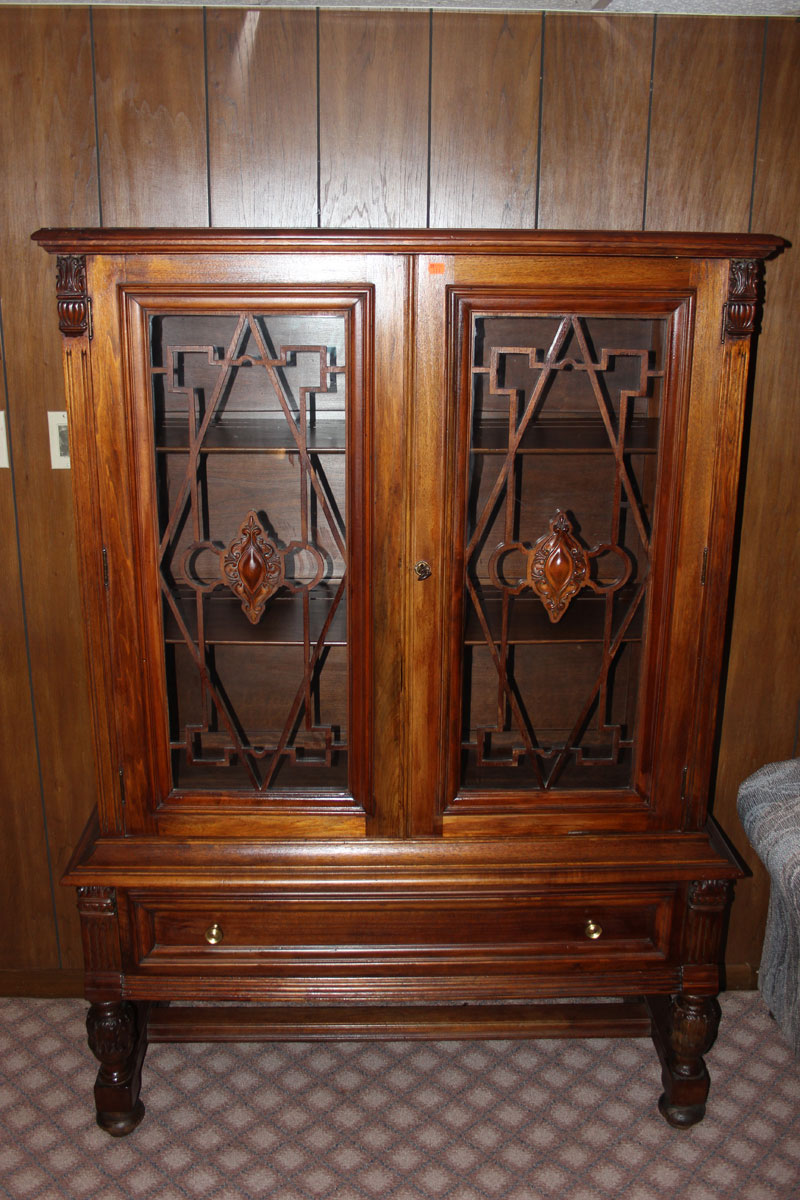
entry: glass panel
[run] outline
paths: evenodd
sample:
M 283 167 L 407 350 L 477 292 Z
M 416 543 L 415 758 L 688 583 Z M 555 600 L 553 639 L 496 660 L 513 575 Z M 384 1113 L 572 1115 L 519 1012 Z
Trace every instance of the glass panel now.
M 231 311 L 153 315 L 150 319 L 151 375 L 157 475 L 159 558 L 173 787 L 180 789 L 266 793 L 348 790 L 348 678 L 346 584 L 348 364 L 345 359 L 347 313 Z
M 468 468 L 465 575 L 466 594 L 462 691 L 462 787 L 504 791 L 630 787 L 635 756 L 640 670 L 643 661 L 667 326 L 667 319 L 584 315 L 473 314 L 471 352 L 472 407 Z

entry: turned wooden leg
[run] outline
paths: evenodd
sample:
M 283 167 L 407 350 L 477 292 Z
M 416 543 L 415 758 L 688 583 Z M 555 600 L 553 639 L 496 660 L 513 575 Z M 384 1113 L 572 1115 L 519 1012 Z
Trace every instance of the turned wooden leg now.
M 709 1075 L 702 1057 L 713 1045 L 719 1024 L 719 1007 L 715 997 L 698 996 L 682 993 L 670 998 L 650 997 L 650 1007 L 653 1020 L 653 1037 L 662 1062 L 662 1080 L 665 1090 L 659 1100 L 659 1109 L 669 1124 L 677 1128 L 688 1128 L 703 1119 L 710 1082 Z
M 129 1134 L 141 1122 L 145 1109 L 139 1097 L 142 1066 L 147 1044 L 146 1033 L 147 1023 L 145 1010 L 128 1001 L 93 1003 L 88 1011 L 86 1024 L 89 1046 L 100 1064 L 94 1090 L 98 1125 L 112 1136 L 119 1137 Z

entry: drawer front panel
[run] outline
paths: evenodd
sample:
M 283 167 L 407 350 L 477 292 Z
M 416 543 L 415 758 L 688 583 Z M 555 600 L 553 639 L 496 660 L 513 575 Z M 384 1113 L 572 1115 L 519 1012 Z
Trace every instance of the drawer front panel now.
M 131 896 L 132 965 L 149 969 L 174 969 L 193 965 L 212 970 L 256 965 L 280 975 L 308 968 L 334 974 L 381 972 L 387 965 L 408 967 L 416 974 L 448 969 L 507 970 L 510 962 L 569 960 L 589 964 L 605 961 L 650 962 L 667 959 L 672 918 L 673 892 L 652 890 L 602 895 L 595 892 L 564 897 L 380 897 L 276 898 L 199 895 Z

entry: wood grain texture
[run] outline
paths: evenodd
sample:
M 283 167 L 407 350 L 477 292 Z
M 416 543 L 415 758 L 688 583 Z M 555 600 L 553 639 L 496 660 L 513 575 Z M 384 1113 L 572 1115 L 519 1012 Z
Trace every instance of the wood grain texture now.
M 219 226 L 314 226 L 317 221 L 317 143 L 316 20 L 313 11 L 268 11 L 211 9 L 208 13 L 209 149 L 212 224 Z
M 55 969 L 37 968 L 32 970 L 14 969 L 0 970 L 0 996 L 45 997 L 83 997 L 83 969 L 73 968 Z
M 73 635 L 79 623 L 68 472 L 50 472 L 43 413 L 64 405 L 51 265 L 39 249 L 20 249 L 37 224 L 97 224 L 87 11 L 54 7 L 37 12 L 19 6 L 0 10 L 0 103 L 6 134 L 0 146 L 4 182 L 0 276 L 8 358 L 10 404 L 38 716 L 44 731 L 42 766 L 55 861 L 75 836 L 75 821 L 91 803 L 92 779 L 82 655 Z M 743 543 L 715 811 L 740 850 L 748 852 L 732 817 L 737 783 L 761 762 L 793 753 L 796 677 L 796 538 L 797 480 L 796 350 L 792 343 L 800 282 L 794 249 L 767 268 L 767 321 L 758 352 Z M 105 223 L 206 223 L 201 12 L 97 9 L 94 16 L 103 133 L 103 198 Z M 428 57 L 427 15 L 323 13 L 323 175 L 326 224 L 424 224 Z M 641 222 L 642 120 L 650 68 L 652 22 L 646 18 L 548 15 L 541 226 Z M 712 170 L 666 146 L 679 166 L 671 174 L 659 158 L 664 59 L 658 58 L 647 226 L 673 211 L 692 228 L 734 227 L 725 204 L 741 215 L 741 195 L 753 172 L 741 147 L 752 100 L 751 66 L 743 83 L 740 21 L 714 21 L 716 53 L 710 61 L 704 18 L 659 19 L 657 53 L 666 55 L 672 26 L 685 28 L 686 62 L 676 61 L 678 114 L 691 111 L 691 90 L 680 84 L 683 70 L 692 71 L 693 87 L 731 97 L 736 120 L 706 103 L 698 118 L 731 145 L 737 167 L 728 170 L 715 143 L 704 146 Z M 769 21 L 753 226 L 798 239 L 798 28 L 792 21 Z M 4 798 L 22 806 L 7 830 L 7 864 L 26 863 L 25 874 L 11 870 L 14 911 L 31 902 L 37 915 L 7 944 L 17 966 L 48 967 L 53 964 L 50 879 L 38 853 L 29 850 L 35 816 L 27 781 L 33 772 L 12 743 L 3 768 Z M 768 887 L 764 875 L 738 885 L 729 943 L 728 962 L 757 961 Z M 235 60 L 240 42 L 216 45 L 212 31 L 224 15 L 208 12 L 209 56 L 214 79 L 241 80 L 245 94 L 234 120 L 240 136 L 263 99 L 255 70 Z M 2 713 L 17 711 L 22 701 L 19 588 L 10 579 L 3 590 L 3 652 L 13 668 L 2 679 Z M 256 208 L 258 196 L 237 196 L 221 175 L 219 132 L 212 129 L 212 197 Z M 433 158 L 434 204 L 444 211 L 465 205 L 458 183 Z M 74 900 L 69 890 L 56 889 L 65 962 L 73 952 Z M 509 113 L 518 112 L 525 78 L 504 83 Z M 1 515 L 6 561 L 11 563 L 8 489 Z M 212 114 L 222 112 L 223 95 L 211 93 Z M 689 136 L 692 117 L 682 116 L 677 127 Z M 711 62 L 708 80 L 696 74 L 701 61 Z M 307 57 L 287 35 L 287 53 Z M 274 223 L 294 224 L 289 207 Z M 446 20 L 466 24 L 477 18 L 463 14 Z M 489 189 L 473 203 L 489 204 Z M 779 538 L 780 555 L 766 555 Z M 474 88 L 463 90 L 478 105 Z
M 478 15 L 434 13 L 433 23 L 431 119 L 431 171 L 430 222 L 433 227 L 531 227 L 535 226 L 542 16 L 538 15 Z
M 390 12 L 344 13 L 320 12 L 320 206 L 322 227 L 385 227 L 424 226 L 426 222 L 429 23 L 427 14 Z
M 95 56 L 100 175 L 103 204 L 103 223 L 111 225 L 202 225 L 208 222 L 208 206 L 203 23 L 202 10 L 99 8 L 94 13 Z
M 764 24 L 762 20 L 683 17 L 658 19 L 656 42 L 648 178 L 646 227 L 652 229 L 747 231 L 757 121 Z
M 644 195 L 652 33 L 651 17 L 548 14 L 544 28 L 545 43 L 538 226 L 542 228 L 641 228 Z
M 736 796 L 740 783 L 762 764 L 800 754 L 796 738 L 800 711 L 800 624 L 798 620 L 797 581 L 800 576 L 800 476 L 796 467 L 800 459 L 800 352 L 795 331 L 800 290 L 800 258 L 794 248 L 767 265 L 763 330 L 758 343 L 729 667 L 714 811 L 754 873 L 738 887 L 729 936 L 727 961 L 758 966 L 769 891 L 769 878 L 749 845 L 736 815 Z M 768 27 L 752 228 L 775 228 L 797 247 L 800 242 L 800 26 L 794 21 L 771 20 Z
M 38 748 L 34 739 L 18 580 L 15 573 L 14 521 L 5 485 L 0 526 L 13 576 L 3 587 L 3 791 L 7 854 L 2 887 L 6 910 L 15 913 L 4 943 L 3 965 L 31 969 L 80 964 L 80 946 L 73 897 L 57 883 L 94 797 L 71 490 L 71 471 L 50 469 L 47 411 L 64 409 L 53 265 L 30 240 L 30 233 L 42 222 L 84 223 L 98 220 L 88 11 L 76 9 L 59 12 L 22 8 L 0 9 L 0 118 L 7 132 L 0 147 L 2 252 L 0 267 L 8 390 L 8 418 L 13 443 L 21 560 Z
M 57 967 L 58 957 L 53 917 L 46 835 L 41 805 L 41 793 L 37 767 L 34 717 L 28 667 L 21 581 L 17 568 L 18 554 L 12 473 L 10 469 L 0 470 L 0 544 L 7 568 L 0 594 L 0 680 L 0 758 L 2 769 L 4 840 L 15 852 L 0 880 L 0 901 L 4 912 L 16 912 L 16 920 L 9 923 L 0 948 L 0 965 L 4 970 L 32 968 L 43 962 Z M 0 392 L 0 405 L 6 410 L 7 396 Z

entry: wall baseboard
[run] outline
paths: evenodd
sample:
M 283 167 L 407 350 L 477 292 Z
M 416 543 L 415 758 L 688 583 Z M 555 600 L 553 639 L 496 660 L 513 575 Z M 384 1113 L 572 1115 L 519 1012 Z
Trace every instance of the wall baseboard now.
M 758 970 L 749 963 L 727 963 L 724 970 L 725 990 L 732 991 L 744 991 L 757 990 L 758 982 Z

